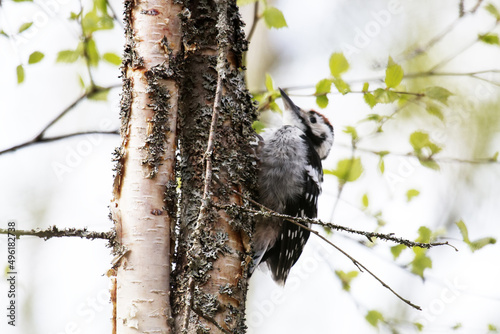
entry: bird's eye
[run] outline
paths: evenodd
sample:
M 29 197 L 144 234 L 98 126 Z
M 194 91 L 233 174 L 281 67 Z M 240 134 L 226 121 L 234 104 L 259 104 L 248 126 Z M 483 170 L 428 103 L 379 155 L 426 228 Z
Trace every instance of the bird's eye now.
M 312 124 L 313 122 L 313 124 L 317 122 L 317 121 L 316 117 L 312 116 L 309 118 L 309 119 Z

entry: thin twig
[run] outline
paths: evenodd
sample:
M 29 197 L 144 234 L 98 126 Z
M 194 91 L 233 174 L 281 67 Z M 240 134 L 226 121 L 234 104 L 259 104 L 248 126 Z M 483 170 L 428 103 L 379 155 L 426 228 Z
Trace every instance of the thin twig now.
M 386 234 L 382 233 L 362 231 L 353 229 L 340 225 L 329 223 L 325 223 L 320 220 L 302 217 L 294 217 L 284 214 L 278 213 L 248 198 L 245 198 L 255 204 L 260 206 L 264 211 L 255 210 L 250 208 L 238 207 L 250 213 L 262 215 L 269 215 L 275 217 L 293 221 L 300 223 L 307 223 L 329 228 L 335 230 L 361 235 L 366 237 L 371 242 L 373 242 L 372 238 L 377 238 L 382 240 L 391 241 L 406 246 L 410 248 L 417 247 L 425 249 L 429 249 L 436 246 L 441 246 L 448 245 L 456 251 L 458 249 L 448 242 L 422 243 L 413 241 L 399 237 L 395 237 L 393 233 Z M 236 205 L 226 206 L 227 207 L 235 206 Z
M 87 98 L 100 91 L 111 90 L 109 89 L 121 87 L 121 84 L 117 85 L 113 85 L 106 87 L 95 87 L 79 96 L 75 101 L 65 108 L 54 118 L 42 128 L 38 134 L 34 136 L 34 138 L 25 142 L 6 149 L 0 151 L 0 155 L 6 153 L 35 144 L 44 143 L 81 135 L 102 133 L 103 134 L 114 134 L 114 131 L 107 132 L 105 131 L 96 131 L 78 132 L 71 134 L 56 137 L 44 138 L 45 133 L 56 123 L 61 119 L 69 112 L 74 109 L 77 105 Z
M 311 223 L 317 222 L 318 221 L 289 216 L 287 215 L 279 214 L 250 199 L 248 200 L 258 205 L 267 211 L 267 212 L 240 207 L 246 211 L 257 214 L 266 215 L 270 215 L 286 219 L 288 221 L 314 234 L 349 258 L 353 263 L 361 272 L 366 271 L 380 283 L 384 287 L 393 293 L 394 295 L 407 304 L 420 311 L 421 307 L 404 298 L 396 292 L 388 285 L 376 275 L 369 270 L 369 269 L 346 252 L 316 231 L 302 224 L 300 221 Z M 429 244 L 417 243 L 406 240 L 418 247 L 423 246 L 422 248 L 428 248 L 439 245 L 448 245 L 454 248 L 453 246 L 448 243 L 441 243 Z M 389 239 L 402 239 L 392 237 L 389 235 Z M 343 230 L 352 230 L 348 228 L 342 227 Z M 329 224 L 333 227 L 338 227 L 337 225 Z M 234 205 L 230 205 L 227 207 L 234 207 Z M 236 193 L 239 192 L 232 190 Z
M 500 73 L 500 69 L 490 69 L 488 70 L 484 70 L 468 72 L 461 73 L 445 72 L 439 72 L 429 71 L 409 73 L 404 75 L 404 79 L 409 79 L 426 77 L 435 76 L 459 76 L 470 77 L 476 79 L 485 79 L 477 76 L 478 74 Z M 371 78 L 363 78 L 348 80 L 345 81 L 349 84 L 354 84 L 368 82 L 382 82 L 386 77 L 373 77 Z M 307 85 L 301 85 L 285 87 L 281 87 L 286 91 L 303 90 L 310 89 L 314 89 L 317 84 L 309 84 Z M 259 90 L 250 92 L 254 95 L 262 94 L 267 92 L 267 90 Z M 351 91 L 350 93 L 363 93 L 365 92 L 359 91 Z M 490 83 L 497 85 L 498 83 L 491 81 Z M 313 94 L 308 95 L 301 95 L 304 96 L 316 96 Z M 398 93 L 404 93 L 408 94 L 408 92 L 395 92 Z M 412 95 L 420 94 L 422 93 L 415 93 Z M 293 94 L 291 95 L 297 96 L 297 94 Z M 330 93 L 333 94 L 334 92 Z
M 464 6 L 464 0 L 460 0 L 459 7 L 459 15 L 455 20 L 439 33 L 431 39 L 423 46 L 418 47 L 411 51 L 406 52 L 407 56 L 403 56 L 396 57 L 398 62 L 402 61 L 406 61 L 410 60 L 423 53 L 427 51 L 440 41 L 452 31 L 458 24 L 463 18 L 469 14 L 474 14 L 479 8 L 483 0 L 478 0 L 475 6 L 469 11 L 465 11 Z
M 259 8 L 259 1 L 256 1 L 254 5 L 254 13 L 253 20 L 251 28 L 247 37 L 247 41 L 251 41 L 253 35 L 256 28 L 257 24 L 259 20 L 258 10 Z
M 469 13 L 473 13 L 472 14 L 476 12 L 479 8 L 483 1 L 484 0 L 478 0 L 476 4 L 469 12 Z
M 104 239 L 109 240 L 114 238 L 114 231 L 103 232 L 89 231 L 85 228 L 81 229 L 71 228 L 60 229 L 55 226 L 52 226 L 47 229 L 42 230 L 38 229 L 26 230 L 20 230 L 10 231 L 6 229 L 0 229 L 0 234 L 6 234 L 15 235 L 17 239 L 21 236 L 35 236 L 47 240 L 54 237 L 78 237 L 88 239 Z
M 119 24 L 122 29 L 124 28 L 123 22 L 119 18 L 111 4 L 109 0 L 106 0 L 107 7 L 108 7 L 112 15 L 111 16 L 115 22 L 116 21 Z
M 464 7 L 464 0 L 460 0 L 459 5 L 459 18 L 462 18 L 466 13 Z
M 438 34 L 436 35 L 423 46 L 417 48 L 410 52 L 407 52 L 407 56 L 401 56 L 396 58 L 396 62 L 406 61 L 410 60 L 423 53 L 427 51 L 433 46 L 440 41 L 449 33 L 454 29 L 457 24 L 461 21 L 462 17 L 460 16 L 451 23 L 451 24 Z
M 306 229 L 307 230 L 316 235 L 339 251 L 344 255 L 349 258 L 358 269 L 362 272 L 362 268 L 367 272 L 379 282 L 384 287 L 393 293 L 397 297 L 405 303 L 418 310 L 421 311 L 421 307 L 411 302 L 410 300 L 406 299 L 400 295 L 376 275 L 373 273 L 365 266 L 350 255 L 339 247 L 334 244 L 329 240 L 321 235 L 316 231 L 302 225 L 302 224 L 296 222 L 292 222 L 296 225 Z
M 31 140 L 14 146 L 0 151 L 0 155 L 11 152 L 34 145 L 52 142 L 69 138 L 77 136 L 97 134 L 104 134 L 119 135 L 119 130 L 109 131 L 101 131 L 97 130 L 95 131 L 86 131 L 71 133 L 69 134 L 52 137 L 43 138 L 36 140 L 36 138 Z
M 33 140 L 34 141 L 36 141 L 42 138 L 47 130 L 53 125 L 57 122 L 70 111 L 74 108 L 81 102 L 88 97 L 90 92 L 85 92 L 85 93 L 81 95 L 72 103 L 62 111 L 53 119 L 37 134 Z
M 450 56 L 442 60 L 429 69 L 427 72 L 434 72 L 436 69 L 441 67 L 445 65 L 467 50 L 481 40 L 478 37 L 465 46 L 459 51 L 453 55 Z M 488 34 L 490 33 L 497 27 L 500 22 L 500 21 L 496 21 L 495 24 L 484 34 Z
M 374 232 L 361 231 L 340 225 L 322 222 L 321 220 L 304 217 L 295 217 L 279 213 L 265 206 L 237 191 L 233 189 L 230 190 L 253 204 L 261 208 L 263 211 L 256 210 L 236 205 L 237 204 L 223 205 L 217 205 L 224 209 L 235 207 L 242 209 L 250 213 L 262 215 L 270 215 L 274 217 L 290 220 L 300 223 L 308 223 L 330 228 L 331 229 L 365 236 L 367 238 L 372 242 L 371 238 L 378 238 L 383 240 L 392 241 L 399 244 L 402 244 L 408 247 L 417 247 L 427 249 L 429 249 L 435 246 L 440 246 L 447 245 L 458 251 L 455 247 L 447 242 L 429 243 L 423 243 L 411 241 L 400 237 L 395 237 L 393 233 L 386 234 Z
M 499 164 L 500 161 L 496 160 L 492 157 L 488 158 L 481 158 L 473 160 L 469 159 L 456 158 L 450 157 L 442 157 L 440 158 L 432 157 L 432 160 L 441 163 L 456 163 L 479 164 L 489 164 L 487 163 Z M 382 150 L 375 150 L 361 147 L 357 147 L 357 150 L 362 152 L 369 153 L 380 156 L 381 154 L 388 155 L 404 157 L 419 158 L 414 152 L 403 153 L 393 152 Z M 344 147 L 351 148 L 350 145 L 340 143 L 336 143 L 335 145 Z

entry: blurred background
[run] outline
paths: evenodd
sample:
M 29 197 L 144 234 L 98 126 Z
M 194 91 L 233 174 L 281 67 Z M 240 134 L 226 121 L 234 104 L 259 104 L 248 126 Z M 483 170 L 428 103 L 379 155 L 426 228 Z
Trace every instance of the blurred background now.
M 353 158 L 352 135 L 343 131 L 354 126 L 358 135 L 354 157 L 359 159 L 363 171 L 354 181 L 343 183 L 336 175 L 326 174 L 319 206 L 319 219 L 357 229 L 390 233 L 415 241 L 427 228 L 435 241 L 450 241 L 459 251 L 447 246 L 435 247 L 422 255 L 407 249 L 398 254 L 394 243 L 379 241 L 372 243 L 355 236 L 318 229 L 404 297 L 423 308 L 420 312 L 403 303 L 366 272 L 357 274 L 353 262 L 313 235 L 299 261 L 293 268 L 285 288 L 275 285 L 265 270 L 258 270 L 251 280 L 247 308 L 248 333 L 494 333 L 500 326 L 500 272 L 498 243 L 472 251 L 455 223 L 464 221 L 470 241 L 500 237 L 500 166 L 494 156 L 500 149 L 500 54 L 498 21 L 492 8 L 500 8 L 500 1 L 307 0 L 260 2 L 258 14 L 272 6 L 282 11 L 288 27 L 269 29 L 262 18 L 256 25 L 247 56 L 247 80 L 250 91 L 257 97 L 265 95 L 266 72 L 276 87 L 288 88 L 291 97 L 300 107 L 321 110 L 335 127 L 335 144 L 323 167 L 331 172 L 339 169 L 338 161 Z M 60 50 L 76 50 L 82 32 L 77 21 L 67 19 L 82 8 L 80 2 L 67 0 L 37 0 L 22 2 L 2 0 L 0 10 L 0 151 L 30 140 L 66 108 L 81 97 L 90 82 L 109 89 L 108 95 L 82 100 L 47 131 L 45 136 L 57 136 L 82 131 L 112 131 L 118 129 L 120 83 L 118 66 L 112 56 L 89 71 L 84 61 L 56 63 Z M 94 134 L 25 147 L 12 152 L 0 153 L 0 228 L 14 220 L 18 229 L 46 228 L 53 225 L 107 231 L 113 226 L 107 217 L 113 176 L 112 151 L 120 144 L 118 135 Z M 44 240 L 33 237 L 23 237 L 17 241 L 18 291 L 18 315 L 16 328 L 7 325 L 4 315 L 0 325 L 0 333 L 107 333 L 111 331 L 107 272 L 112 257 L 105 241 L 70 238 Z M 406 76 L 396 90 L 418 94 L 438 85 L 454 94 L 444 100 L 429 102 L 426 98 L 380 104 L 370 108 L 362 91 L 364 82 L 369 82 L 369 91 L 386 87 L 384 81 L 389 55 L 402 67 Z M 321 109 L 316 103 L 316 83 L 330 77 L 329 56 L 342 52 L 349 63 L 349 70 L 341 75 L 353 91 L 342 96 L 333 85 L 327 108 Z M 426 167 L 407 153 L 416 152 L 408 137 L 416 131 L 425 132 L 442 151 L 432 156 L 440 169 Z M 117 20 L 109 29 L 96 31 L 93 36 L 100 54 L 122 54 L 124 29 Z M 252 26 L 255 7 L 253 3 L 241 7 L 247 34 Z M 262 121 L 267 126 L 279 126 L 280 114 L 263 110 Z M 0 236 L 0 265 L 7 266 L 7 239 Z M 108 14 L 121 17 L 122 2 L 111 0 Z M 7 282 L 0 279 L 0 305 L 7 305 Z M 92 9 L 92 1 L 83 3 L 84 13 Z M 24 76 L 21 84 L 18 67 L 22 63 Z

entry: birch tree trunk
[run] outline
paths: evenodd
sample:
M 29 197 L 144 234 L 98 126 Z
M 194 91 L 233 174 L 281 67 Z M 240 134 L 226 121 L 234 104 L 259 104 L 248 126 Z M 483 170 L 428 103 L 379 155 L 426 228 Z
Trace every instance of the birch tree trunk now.
M 123 76 L 121 146 L 116 152 L 117 170 L 111 211 L 116 227 L 116 315 L 114 319 L 117 333 L 177 333 L 222 332 L 241 333 L 245 332 L 244 313 L 247 285 L 247 271 L 250 260 L 249 236 L 253 228 L 249 217 L 238 215 L 234 209 L 229 215 L 224 208 L 231 204 L 245 204 L 232 190 L 253 196 L 256 175 L 255 160 L 250 144 L 255 135 L 251 127 L 256 114 L 241 73 L 241 56 L 246 47 L 241 20 L 234 0 L 167 1 L 147 0 L 136 2 L 125 0 L 126 43 L 122 71 Z

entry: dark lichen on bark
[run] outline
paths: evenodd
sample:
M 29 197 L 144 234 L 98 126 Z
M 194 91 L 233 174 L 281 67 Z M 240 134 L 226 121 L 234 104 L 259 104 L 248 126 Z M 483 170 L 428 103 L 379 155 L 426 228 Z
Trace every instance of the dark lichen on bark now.
M 233 249 L 227 239 L 232 238 L 232 245 L 242 244 L 240 233 L 250 235 L 253 221 L 247 215 L 231 216 L 213 206 L 212 202 L 229 203 L 235 200 L 234 188 L 252 197 L 255 193 L 256 173 L 255 157 L 250 143 L 255 135 L 251 126 L 256 117 L 256 109 L 246 88 L 241 71 L 241 56 L 247 46 L 242 29 L 243 25 L 234 1 L 227 6 L 211 0 L 180 0 L 185 8 L 179 16 L 182 22 L 184 55 L 182 67 L 184 76 L 180 81 L 179 117 L 178 121 L 180 161 L 177 168 L 181 180 L 177 245 L 175 259 L 175 269 L 172 275 L 173 288 L 172 301 L 174 315 L 180 314 L 188 305 L 197 313 L 209 318 L 222 314 L 218 324 L 233 333 L 245 333 L 244 310 L 247 284 L 246 273 L 248 255 L 245 248 Z M 215 137 L 214 148 L 210 155 L 213 176 L 205 215 L 198 220 L 203 197 L 204 175 L 206 164 L 205 156 L 216 91 L 218 75 L 223 78 L 223 95 Z M 217 286 L 210 283 L 215 273 L 214 265 L 223 256 L 230 256 L 242 265 L 234 283 Z M 187 327 L 177 319 L 177 331 L 194 331 L 202 333 L 209 332 L 209 328 L 191 311 L 185 320 L 191 325 Z M 222 63 L 214 53 L 222 47 L 227 49 Z M 227 20 L 222 26 L 218 19 L 222 10 L 227 10 Z M 228 234 L 227 227 L 228 218 L 231 237 Z
M 160 81 L 164 70 L 162 66 L 158 65 L 147 71 L 146 70 L 145 75 L 148 85 L 147 90 L 151 103 L 148 105 L 154 113 L 152 118 L 148 120 L 149 124 L 148 129 L 148 135 L 146 139 L 144 148 L 147 153 L 142 163 L 149 167 L 149 178 L 154 178 L 158 172 L 158 168 L 162 161 L 165 151 L 165 147 L 167 134 L 170 130 L 167 125 L 169 118 L 169 113 L 171 106 L 169 103 L 170 97 L 170 93 Z

